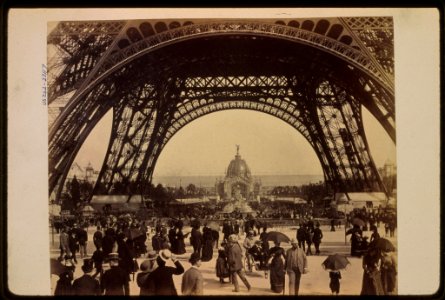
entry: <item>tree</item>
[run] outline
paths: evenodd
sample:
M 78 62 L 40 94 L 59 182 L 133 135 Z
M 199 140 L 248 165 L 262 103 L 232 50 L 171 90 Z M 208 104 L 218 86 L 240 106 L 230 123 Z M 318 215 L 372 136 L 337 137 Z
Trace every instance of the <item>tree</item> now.
M 191 196 L 195 196 L 197 192 L 197 188 L 194 184 L 190 184 L 186 187 L 186 191 L 187 195 Z

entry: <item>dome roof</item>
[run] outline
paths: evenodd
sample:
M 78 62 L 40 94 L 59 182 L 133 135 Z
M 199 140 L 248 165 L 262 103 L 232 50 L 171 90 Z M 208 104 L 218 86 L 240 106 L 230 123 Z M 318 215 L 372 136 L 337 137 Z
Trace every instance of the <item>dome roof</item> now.
M 235 177 L 239 177 L 248 179 L 251 178 L 251 173 L 249 168 L 246 162 L 241 157 L 239 154 L 239 146 L 237 149 L 237 154 L 235 155 L 235 159 L 233 159 L 230 163 L 228 167 L 226 176 L 231 178 Z

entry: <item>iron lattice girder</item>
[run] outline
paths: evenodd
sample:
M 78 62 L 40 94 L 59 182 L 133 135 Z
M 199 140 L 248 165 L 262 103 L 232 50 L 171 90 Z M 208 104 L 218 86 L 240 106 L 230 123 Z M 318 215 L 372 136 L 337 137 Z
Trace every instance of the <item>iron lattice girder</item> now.
M 51 104 L 56 98 L 79 88 L 81 84 L 88 76 L 97 63 L 100 57 L 111 44 L 125 25 L 125 21 L 93 21 L 91 22 L 74 21 L 70 22 L 59 22 L 55 29 L 49 34 L 47 42 L 60 50 L 53 54 L 54 58 L 58 57 L 58 60 L 50 60 L 59 65 L 49 64 L 49 71 L 59 70 L 56 79 L 49 83 L 48 94 L 48 100 Z
M 317 152 L 324 169 L 330 170 L 333 168 L 322 149 L 328 149 L 333 155 L 334 169 L 341 170 L 338 174 L 327 172 L 328 182 L 334 183 L 343 180 L 348 183 L 343 187 L 349 190 L 360 190 L 364 188 L 368 190 L 375 190 L 378 178 L 371 176 L 373 171 L 366 148 L 357 146 L 363 138 L 358 128 L 361 124 L 361 120 L 352 114 L 352 110 L 342 107 L 350 104 L 355 107 L 359 104 L 352 99 L 340 98 L 336 95 L 332 95 L 331 104 L 320 106 L 316 104 L 314 107 L 323 107 L 318 113 L 320 120 L 329 125 L 325 127 L 321 126 L 323 131 L 310 135 L 308 129 L 314 124 L 304 124 L 308 122 L 314 122 L 313 118 L 305 119 L 300 117 L 300 112 L 297 107 L 303 108 L 295 101 L 289 101 L 295 97 L 291 94 L 285 99 L 260 98 L 258 103 L 244 100 L 232 101 L 227 99 L 219 101 L 204 99 L 187 102 L 176 105 L 177 109 L 173 111 L 175 115 L 168 118 L 172 121 L 159 126 L 159 130 L 165 132 L 158 135 L 159 140 L 154 147 L 155 153 L 127 153 L 125 158 L 121 157 L 122 151 L 131 143 L 131 139 L 115 139 L 113 145 L 117 145 L 117 152 L 109 152 L 107 156 L 107 162 L 104 166 L 107 172 L 118 176 L 117 181 L 126 182 L 137 181 L 138 174 L 153 174 L 154 164 L 148 162 L 154 162 L 162 149 L 175 133 L 181 128 L 192 121 L 206 114 L 220 110 L 233 109 L 249 109 L 261 111 L 285 120 L 304 135 Z M 334 117 L 324 110 L 335 107 L 339 115 L 334 126 L 327 121 Z M 349 124 L 351 124 L 351 136 L 346 140 L 342 138 L 341 129 Z M 126 175 L 122 172 L 124 164 L 129 161 L 133 161 L 133 168 Z M 109 193 L 113 182 L 101 177 L 99 181 L 105 186 Z M 360 149 L 360 151 L 350 152 L 345 151 L 346 143 L 354 145 L 355 149 Z M 128 128 L 128 120 L 122 124 L 122 120 L 115 119 L 116 126 L 123 126 Z M 137 139 L 138 143 L 153 144 L 147 135 L 145 139 Z M 113 165 L 110 161 L 121 161 L 125 161 L 121 166 Z M 235 82 L 241 83 L 244 81 L 230 79 L 230 86 Z M 143 157 L 148 157 L 146 165 L 142 165 Z M 293 108 L 289 111 L 284 111 L 282 103 L 287 108 Z M 225 80 L 218 79 L 220 88 Z M 138 167 L 134 167 L 134 162 L 141 163 Z M 313 127 L 311 131 L 317 131 Z M 134 111 L 131 118 L 133 119 Z M 315 136 L 315 140 L 311 139 Z
M 158 74 L 168 72 L 173 69 L 172 76 L 194 76 L 200 74 L 206 74 L 219 73 L 224 76 L 232 75 L 242 72 L 253 75 L 260 76 L 262 70 L 267 72 L 267 76 L 284 74 L 282 73 L 292 74 L 296 72 L 295 67 L 303 71 L 308 68 L 308 65 L 319 64 L 321 74 L 330 68 L 338 69 L 341 64 L 346 65 L 341 60 L 337 60 L 330 56 L 314 50 L 310 51 L 298 44 L 288 42 L 281 40 L 277 41 L 260 38 L 245 37 L 233 39 L 229 37 L 228 41 L 220 37 L 215 37 L 204 40 L 183 42 L 182 47 L 172 47 L 163 48 L 161 52 L 154 52 L 131 64 L 126 65 L 123 69 L 132 69 L 134 74 L 141 71 L 133 66 L 138 65 L 144 68 L 150 68 L 151 72 L 145 73 Z M 390 116 L 394 119 L 392 97 L 386 93 L 379 91 L 383 88 L 373 82 L 370 93 L 376 95 L 373 100 L 384 108 L 385 116 L 388 111 Z M 368 83 L 373 81 L 361 72 L 351 67 L 353 69 L 345 72 L 343 76 L 349 76 L 353 79 L 359 77 Z M 230 64 L 225 63 L 229 57 Z M 388 100 L 380 99 L 380 95 Z M 369 105 L 375 105 L 371 100 Z M 70 102 L 77 102 L 76 98 Z M 236 47 L 241 43 L 242 47 Z M 61 118 L 65 117 L 63 112 Z
M 377 80 L 388 89 L 392 91 L 393 87 L 388 83 L 375 64 L 371 61 L 369 57 L 359 51 L 340 42 L 317 33 L 292 27 L 274 24 L 243 21 L 236 22 L 221 22 L 194 24 L 169 30 L 143 39 L 134 43 L 129 46 L 114 53 L 104 62 L 98 72 L 99 77 L 94 79 L 94 81 L 100 81 L 101 76 L 106 76 L 122 66 L 122 62 L 126 63 L 141 56 L 155 48 L 161 47 L 172 43 L 176 43 L 184 39 L 189 39 L 195 37 L 225 35 L 233 33 L 238 35 L 243 34 L 251 34 L 261 36 L 268 36 L 272 35 L 276 37 L 296 41 L 328 52 L 338 57 L 347 61 L 353 65 L 372 75 Z
M 135 172 L 146 178 L 150 178 L 158 156 L 162 148 L 174 133 L 170 130 L 177 120 L 174 113 L 179 110 L 180 102 L 199 98 L 202 91 L 213 91 L 213 95 L 206 92 L 199 100 L 212 98 L 216 101 L 235 99 L 256 101 L 260 98 L 289 98 L 297 106 L 307 92 L 294 87 L 306 80 L 299 78 L 299 74 L 310 74 L 313 94 L 321 79 L 336 79 L 336 85 L 347 86 L 347 93 L 356 97 L 362 103 L 363 99 L 372 99 L 363 105 L 372 106 L 374 98 L 380 93 L 385 95 L 386 91 L 363 73 L 341 61 L 319 52 L 304 53 L 307 48 L 295 46 L 283 41 L 284 45 L 274 44 L 275 48 L 282 46 L 289 48 L 284 54 L 292 53 L 297 59 L 284 55 L 279 50 L 275 56 L 258 46 L 268 41 L 244 36 L 243 41 L 252 46 L 240 51 L 245 51 L 243 55 L 236 55 L 232 52 L 215 54 L 216 50 L 226 41 L 222 38 L 206 40 L 199 43 L 195 40 L 183 44 L 180 50 L 175 47 L 164 47 L 161 52 L 154 52 L 128 64 L 108 77 L 102 85 L 88 93 L 83 101 L 71 102 L 67 108 L 64 119 L 50 132 L 50 163 L 57 167 L 49 169 L 54 183 L 62 181 L 78 149 L 86 137 L 85 127 L 92 128 L 99 118 L 94 116 L 86 125 L 81 123 L 96 110 L 103 111 L 112 106 L 116 107 L 117 100 L 127 101 L 133 109 L 137 103 L 140 110 L 144 107 L 147 101 L 128 96 L 135 87 L 147 85 L 162 92 L 151 101 L 156 113 L 161 113 L 157 127 L 153 127 L 156 136 L 147 140 L 149 147 L 133 155 L 135 164 L 127 170 L 131 160 L 122 157 L 114 151 L 106 155 L 117 155 L 109 160 L 114 162 L 123 160 L 127 166 L 117 165 L 110 170 L 118 177 L 110 176 L 103 180 L 109 187 L 113 180 L 128 180 L 134 177 Z M 330 138 L 326 138 L 317 122 L 320 122 L 318 115 L 302 118 L 300 129 L 311 143 L 319 157 L 328 179 L 334 182 L 348 182 L 344 175 L 349 171 L 338 174 L 339 164 L 346 162 L 340 150 L 335 160 L 329 152 L 333 150 L 327 145 Z M 210 74 L 221 74 L 208 79 L 209 87 L 196 77 L 186 77 L 187 72 L 196 60 L 202 63 L 190 73 L 204 78 Z M 278 116 L 282 113 L 283 118 L 296 118 L 268 104 L 263 106 L 265 112 Z M 123 140 L 114 144 L 115 149 L 135 149 L 139 146 Z M 321 102 L 326 106 L 330 103 L 323 98 L 312 97 L 312 105 Z M 211 53 L 203 59 L 203 51 L 192 51 L 196 42 L 196 49 L 204 49 Z M 269 65 L 260 60 L 262 50 L 269 61 Z M 231 59 L 229 66 L 224 67 L 224 54 Z M 252 52 L 251 60 L 245 66 L 242 61 Z M 236 108 L 231 100 L 224 109 Z M 264 76 L 252 76 L 261 73 L 261 67 L 265 68 Z M 176 105 L 166 109 L 165 102 Z M 236 75 L 229 72 L 235 65 Z M 134 82 L 132 89 L 128 88 L 128 82 Z M 112 128 L 120 128 L 118 121 Z M 267 68 L 272 64 L 276 66 L 271 70 Z M 207 42 L 215 45 L 209 49 Z M 213 65 L 208 63 L 218 57 Z M 161 85 L 168 81 L 168 88 Z M 389 105 L 391 97 L 386 94 Z M 160 94 L 171 94 L 161 98 Z M 345 101 L 339 98 L 333 102 Z M 49 184 L 51 190 L 56 184 Z M 230 42 L 235 45 L 238 39 Z M 239 75 L 244 69 L 245 75 Z M 72 125 L 74 121 L 80 124 Z M 234 97 L 227 98 L 228 94 Z M 349 120 L 342 123 L 348 124 Z M 163 75 L 161 80 L 159 74 Z

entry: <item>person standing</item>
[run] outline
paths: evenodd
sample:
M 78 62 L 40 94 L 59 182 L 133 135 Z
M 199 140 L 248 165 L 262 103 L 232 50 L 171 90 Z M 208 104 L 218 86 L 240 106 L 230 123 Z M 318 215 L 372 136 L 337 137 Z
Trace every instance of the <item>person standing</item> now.
M 383 289 L 382 282 L 381 271 L 380 273 L 381 256 L 378 249 L 374 248 L 370 248 L 363 257 L 362 268 L 363 266 L 363 275 L 361 295 L 384 295 L 385 293 Z
M 330 271 L 329 273 L 330 281 L 329 286 L 333 295 L 335 294 L 338 295 L 340 291 L 340 286 L 341 272 L 339 271 Z
M 320 246 L 323 236 L 322 232 L 320 228 L 320 224 L 317 222 L 314 230 L 313 241 L 315 248 L 315 254 L 318 255 L 320 254 L 319 246 Z
M 270 248 L 269 252 L 269 256 L 268 260 L 271 260 L 270 265 L 270 280 L 271 290 L 276 293 L 280 293 L 284 290 L 285 272 L 284 266 L 285 254 L 284 249 L 280 246 L 280 242 L 274 242 L 274 247 Z
M 157 267 L 156 258 L 157 260 L 157 252 L 153 250 L 147 254 L 147 260 L 143 261 L 140 266 L 140 270 L 142 271 L 137 274 L 136 282 L 140 289 L 140 296 L 143 296 L 154 295 L 154 290 L 150 290 L 150 285 L 148 281 L 148 277 Z
M 77 252 L 79 248 L 79 244 L 77 236 L 77 230 L 78 229 L 74 228 L 69 231 L 69 240 L 68 240 L 70 252 L 71 252 L 71 257 L 74 262 L 75 263 L 77 264 L 76 252 Z
M 83 276 L 73 281 L 73 287 L 74 295 L 80 296 L 84 296 L 88 295 L 93 296 L 97 296 L 101 295 L 101 291 L 99 281 L 95 279 L 91 276 L 93 269 L 93 261 L 90 259 L 84 259 L 83 264 L 81 268 L 84 274 Z
M 223 247 L 222 247 L 218 249 L 218 257 L 216 263 L 216 276 L 220 279 L 220 283 L 224 283 L 224 278 L 226 278 L 230 276 L 229 268 L 228 267 L 226 251 Z
M 289 277 L 289 295 L 298 295 L 300 283 L 301 275 L 308 273 L 307 259 L 306 255 L 303 250 L 298 247 L 298 242 L 294 237 L 291 241 L 292 248 L 288 249 L 286 253 L 285 268 Z
M 263 229 L 262 233 L 260 234 L 259 238 L 262 242 L 262 247 L 265 253 L 268 254 L 269 252 L 269 244 L 267 240 L 267 226 L 264 226 Z
M 68 229 L 65 227 L 64 226 L 61 230 L 60 237 L 59 236 L 60 242 L 60 255 L 59 259 L 60 261 L 64 259 L 64 255 L 65 253 L 66 257 L 70 259 L 71 257 L 71 252 L 69 246 L 69 238 Z
M 153 291 L 154 295 L 160 295 L 164 296 L 166 295 L 177 296 L 177 292 L 173 280 L 173 275 L 179 275 L 184 273 L 184 269 L 180 262 L 172 255 L 171 251 L 167 249 L 159 250 L 159 254 L 156 260 L 158 266 L 147 278 L 148 285 L 147 288 L 151 291 Z M 174 263 L 175 267 L 166 266 L 166 262 L 170 260 Z
M 249 291 L 250 291 L 251 287 L 250 283 L 246 279 L 242 263 L 242 251 L 241 247 L 238 242 L 237 235 L 233 234 L 229 236 L 228 257 L 228 261 L 229 269 L 231 276 L 231 280 L 235 288 L 232 292 L 239 292 L 239 286 L 237 278 L 237 274 L 239 276 Z
M 201 265 L 201 260 L 198 253 L 192 253 L 191 257 L 190 257 L 189 261 L 192 265 L 190 269 L 185 272 L 182 279 L 182 285 L 181 287 L 182 295 L 189 296 L 203 295 L 203 281 L 204 283 L 203 277 L 199 269 Z
M 177 253 L 177 247 L 176 230 L 176 220 L 172 220 L 172 225 L 168 232 L 168 238 L 171 245 L 171 249 L 170 249 L 172 253 Z
M 68 296 L 73 295 L 73 289 L 72 284 L 75 267 L 71 261 L 68 261 L 65 266 L 65 271 L 60 274 L 59 273 L 59 278 L 56 284 L 55 290 L 54 293 L 55 296 Z
M 186 253 L 185 244 L 184 240 L 185 236 L 183 232 L 182 233 L 183 227 L 183 223 L 180 219 L 177 224 L 177 229 L 175 237 L 177 243 L 176 252 L 172 252 L 175 254 L 180 255 Z
M 213 238 L 212 231 L 209 227 L 205 226 L 203 228 L 203 233 L 202 238 L 203 242 L 202 253 L 202 258 L 201 256 L 202 261 L 206 262 L 211 260 L 213 256 Z
M 109 262 L 111 268 L 104 273 L 101 282 L 101 290 L 105 295 L 124 296 L 129 296 L 129 284 L 130 278 L 128 273 L 123 269 L 119 265 L 119 254 L 113 252 L 108 255 Z
M 103 252 L 101 248 L 97 248 L 94 252 L 91 259 L 93 260 L 96 271 L 95 274 L 94 273 L 92 277 L 94 278 L 98 275 L 100 275 L 100 278 L 102 278 L 103 272 L 103 266 L 104 256 Z
M 306 227 L 304 224 L 300 223 L 297 231 L 296 238 L 297 238 L 299 247 L 303 249 L 304 252 L 305 250 L 305 246 L 307 231 L 306 232 Z
M 395 257 L 392 252 L 382 252 L 381 259 L 381 266 L 380 268 L 382 281 L 382 285 L 385 295 L 392 295 L 396 286 L 397 266 L 397 262 Z
M 306 236 L 307 249 L 306 252 L 307 255 L 312 255 L 312 251 L 311 246 L 313 242 L 314 232 L 314 228 L 312 223 L 312 226 L 308 224 Z
M 115 232 L 113 228 L 107 228 L 105 231 L 105 235 L 103 239 L 102 240 L 102 248 L 104 257 L 106 257 L 111 253 L 113 252 L 113 248 L 116 242 L 115 237 Z
M 93 236 L 93 242 L 97 250 L 98 249 L 102 247 L 103 234 L 100 226 L 97 226 L 97 229 Z
M 370 226 L 370 228 L 372 232 L 370 239 L 370 243 L 371 245 L 375 244 L 380 237 L 380 235 L 379 235 L 377 227 L 375 225 L 371 225 L 373 226 Z
M 335 219 L 331 219 L 331 223 L 330 221 L 331 225 L 331 229 L 330 230 L 331 232 L 335 232 Z
M 84 259 L 82 258 L 87 257 L 87 248 L 88 234 L 85 228 L 83 227 L 78 229 L 78 234 L 79 250 L 81 259 Z
M 199 230 L 199 226 L 198 224 L 194 224 L 192 228 L 190 239 L 190 242 L 193 248 L 193 252 L 195 252 L 201 255 L 202 241 L 202 234 Z

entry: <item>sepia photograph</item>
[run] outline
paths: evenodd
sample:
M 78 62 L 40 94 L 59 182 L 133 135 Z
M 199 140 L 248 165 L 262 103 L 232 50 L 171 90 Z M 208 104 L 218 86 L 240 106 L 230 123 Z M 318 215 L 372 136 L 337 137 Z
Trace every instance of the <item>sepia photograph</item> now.
M 54 295 L 259 295 L 397 295 L 397 209 L 393 28 L 393 17 L 334 17 L 330 18 L 125 20 L 63 21 L 48 24 L 48 64 L 49 192 L 51 232 L 51 282 Z
M 399 96 L 396 37 L 407 33 L 398 30 L 393 12 L 323 14 L 319 9 L 300 14 L 294 10 L 290 13 L 263 14 L 245 16 L 180 14 L 139 14 L 130 18 L 113 11 L 112 18 L 98 14 L 96 18 L 64 17 L 45 19 L 46 32 L 41 42 L 47 59 L 42 64 L 41 106 L 46 110 L 45 139 L 47 170 L 44 184 L 48 214 L 38 219 L 46 224 L 45 236 L 48 271 L 43 272 L 49 285 L 48 296 L 145 296 L 149 295 L 200 296 L 281 296 L 404 295 L 399 290 L 399 253 L 409 251 L 402 247 L 398 224 L 407 222 L 398 213 L 406 203 L 398 203 L 398 167 L 406 171 L 406 166 L 399 167 L 399 108 L 406 98 Z

